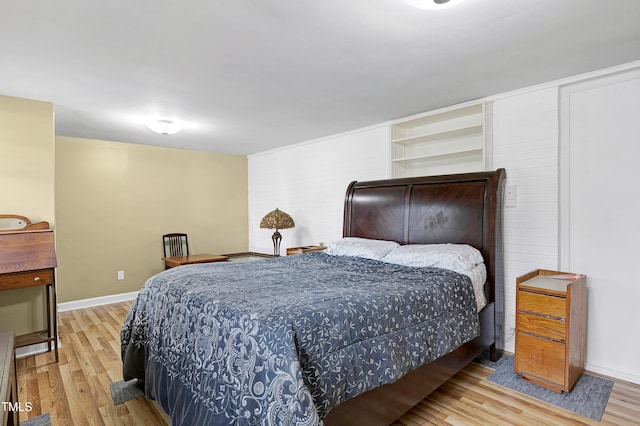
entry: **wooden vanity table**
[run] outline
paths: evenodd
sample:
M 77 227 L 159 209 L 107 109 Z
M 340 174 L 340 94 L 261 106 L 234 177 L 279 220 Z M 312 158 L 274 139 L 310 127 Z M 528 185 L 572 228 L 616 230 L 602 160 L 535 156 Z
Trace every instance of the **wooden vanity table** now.
M 26 217 L 13 215 L 0 215 L 0 270 L 0 291 L 37 286 L 46 286 L 46 313 L 47 329 L 15 337 L 15 348 L 43 343 L 47 343 L 48 351 L 55 350 L 55 361 L 58 361 L 57 311 L 54 269 L 57 265 L 54 242 L 54 235 L 47 222 L 40 222 L 33 224 Z

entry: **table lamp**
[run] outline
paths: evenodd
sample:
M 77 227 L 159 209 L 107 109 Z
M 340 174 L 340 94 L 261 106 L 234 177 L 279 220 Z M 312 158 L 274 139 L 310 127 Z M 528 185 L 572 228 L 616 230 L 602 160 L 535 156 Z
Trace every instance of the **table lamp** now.
M 280 256 L 280 250 L 281 234 L 279 233 L 279 229 L 287 229 L 295 227 L 295 224 L 290 215 L 276 208 L 263 217 L 260 224 L 260 228 L 271 229 L 276 229 L 272 237 L 274 248 L 274 256 Z

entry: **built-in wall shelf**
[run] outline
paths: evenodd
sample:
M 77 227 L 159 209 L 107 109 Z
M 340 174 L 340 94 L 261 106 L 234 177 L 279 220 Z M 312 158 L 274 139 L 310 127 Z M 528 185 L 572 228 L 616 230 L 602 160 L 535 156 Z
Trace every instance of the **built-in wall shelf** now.
M 399 121 L 391 125 L 391 161 L 392 177 L 407 177 L 440 174 L 481 171 L 485 170 L 485 111 L 483 102 L 441 110 L 403 121 Z
M 456 138 L 471 135 L 476 135 L 484 130 L 482 125 L 477 125 L 453 130 L 449 130 L 437 133 L 427 134 L 396 139 L 393 140 L 394 143 L 404 145 L 418 144 L 426 142 Z
M 469 155 L 478 154 L 482 154 L 482 148 L 470 148 L 462 150 L 457 150 L 448 152 L 434 153 L 422 155 L 392 159 L 392 162 L 397 163 L 401 163 L 406 162 L 415 161 L 437 157 L 442 157 L 446 156 L 455 157 L 461 157 Z

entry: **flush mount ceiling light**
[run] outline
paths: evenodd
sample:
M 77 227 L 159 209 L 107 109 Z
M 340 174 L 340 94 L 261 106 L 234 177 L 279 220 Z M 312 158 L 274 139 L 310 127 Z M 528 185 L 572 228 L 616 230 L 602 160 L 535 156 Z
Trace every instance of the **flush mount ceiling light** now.
M 153 119 L 147 122 L 146 125 L 149 129 L 156 133 L 169 135 L 174 134 L 182 130 L 184 126 L 181 122 L 174 120 L 162 118 L 163 119 Z
M 403 0 L 408 4 L 414 7 L 422 9 L 429 9 L 433 10 L 442 9 L 454 6 L 462 2 L 464 0 Z

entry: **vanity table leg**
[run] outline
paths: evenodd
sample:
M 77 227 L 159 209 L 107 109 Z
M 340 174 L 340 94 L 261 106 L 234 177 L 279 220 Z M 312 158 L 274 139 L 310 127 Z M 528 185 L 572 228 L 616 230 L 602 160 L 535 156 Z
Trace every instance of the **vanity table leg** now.
M 52 292 L 52 307 L 53 313 L 52 317 L 53 327 L 53 340 L 55 355 L 55 362 L 58 362 L 58 334 L 57 311 L 56 288 L 55 277 L 54 277 L 51 290 Z
M 47 326 L 47 338 L 51 339 L 52 335 L 51 310 L 51 284 L 45 286 L 46 304 Z M 52 349 L 52 342 L 48 340 L 47 345 L 47 350 L 49 353 Z

